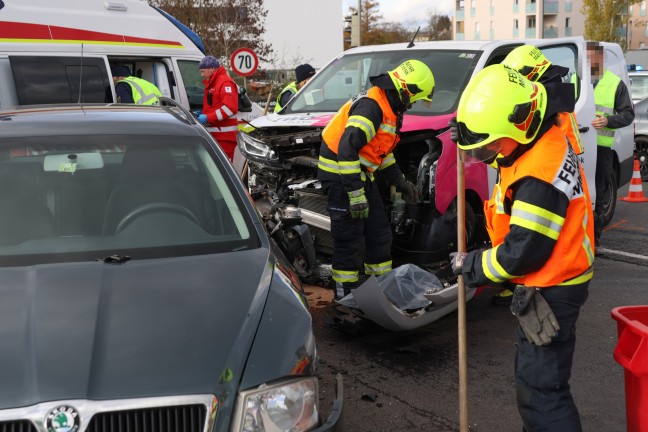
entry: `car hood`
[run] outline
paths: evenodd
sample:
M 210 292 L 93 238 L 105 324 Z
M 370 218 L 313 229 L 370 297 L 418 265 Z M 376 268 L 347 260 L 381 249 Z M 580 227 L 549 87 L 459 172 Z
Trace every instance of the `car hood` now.
M 250 123 L 256 128 L 295 127 L 325 127 L 336 113 L 319 113 L 313 114 L 309 113 L 287 114 L 277 114 L 273 113 L 268 115 L 256 118 Z M 452 113 L 434 116 L 405 115 L 402 127 L 400 132 L 406 132 L 427 129 L 431 129 L 436 130 L 449 128 L 448 121 L 456 114 Z
M 124 264 L 84 263 L 51 264 L 28 267 L 0 269 L 0 405 L 0 409 L 32 405 L 43 401 L 81 399 L 112 399 L 226 392 L 234 395 L 261 316 L 272 274 L 272 268 L 267 248 L 232 253 L 153 260 L 131 261 Z M 225 384 L 218 382 L 224 372 L 230 377 Z

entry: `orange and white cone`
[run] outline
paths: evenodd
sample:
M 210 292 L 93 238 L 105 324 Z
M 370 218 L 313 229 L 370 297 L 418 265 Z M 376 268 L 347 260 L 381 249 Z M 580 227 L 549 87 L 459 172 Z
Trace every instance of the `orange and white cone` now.
M 634 165 L 632 178 L 630 182 L 628 193 L 628 197 L 621 197 L 620 199 L 624 201 L 631 202 L 648 202 L 648 198 L 645 197 L 642 188 L 642 181 L 640 169 L 640 165 L 638 160 L 634 158 Z

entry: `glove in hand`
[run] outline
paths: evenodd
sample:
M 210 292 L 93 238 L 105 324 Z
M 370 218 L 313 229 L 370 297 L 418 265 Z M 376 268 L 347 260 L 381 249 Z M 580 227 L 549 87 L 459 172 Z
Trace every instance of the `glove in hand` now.
M 396 183 L 397 188 L 402 191 L 404 198 L 407 203 L 417 203 L 419 199 L 419 194 L 416 186 L 405 178 L 404 175 L 401 175 Z
M 200 110 L 196 110 L 192 112 L 193 114 L 196 118 L 202 114 L 202 110 L 198 109 Z
M 456 117 L 454 117 L 449 121 L 450 131 L 450 139 L 456 144 L 458 141 L 458 127 L 456 119 Z
M 530 342 L 538 346 L 544 346 L 549 344 L 560 328 L 556 318 L 551 309 L 539 290 L 521 285 L 517 285 L 515 288 L 511 305 L 511 311 L 516 316 L 523 331 Z
M 458 276 L 462 274 L 462 270 L 463 264 L 467 255 L 467 252 L 453 252 L 450 254 L 451 264 L 452 270 L 454 275 Z
M 198 117 L 198 121 L 203 125 L 207 123 L 207 116 L 204 114 L 200 114 Z
M 354 191 L 348 192 L 350 203 L 350 210 L 352 218 L 367 218 L 369 213 L 369 206 L 365 194 L 364 187 Z

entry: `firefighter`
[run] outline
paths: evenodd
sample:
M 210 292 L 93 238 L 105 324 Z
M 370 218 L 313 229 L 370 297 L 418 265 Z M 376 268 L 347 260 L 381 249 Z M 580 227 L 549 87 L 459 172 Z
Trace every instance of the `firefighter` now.
M 556 83 L 561 87 L 562 79 L 568 74 L 569 69 L 563 66 L 555 65 L 546 58 L 540 49 L 532 45 L 522 45 L 511 51 L 502 62 L 504 64 L 514 69 L 531 81 L 537 81 L 541 83 L 546 87 Z M 567 137 L 577 156 L 584 153 L 584 149 L 578 128 L 578 123 L 574 112 L 563 112 L 558 114 L 558 118 L 561 128 Z M 513 293 L 511 287 L 506 287 L 497 294 L 492 297 L 492 304 L 510 306 Z
M 215 57 L 208 55 L 203 58 L 198 66 L 205 86 L 202 111 L 198 113 L 198 121 L 204 125 L 209 126 L 211 132 L 229 159 L 233 160 L 234 151 L 236 146 L 236 135 L 238 131 L 238 121 L 235 115 L 238 113 L 238 90 L 237 86 L 225 69 Z
M 318 178 L 328 196 L 328 209 L 331 219 L 331 232 L 334 242 L 332 261 L 332 277 L 336 285 L 335 298 L 340 299 L 348 294 L 361 283 L 360 272 L 364 269 L 364 276 L 384 274 L 392 269 L 391 250 L 392 233 L 379 190 L 374 181 L 374 174 L 379 175 L 402 191 L 403 197 L 411 203 L 418 200 L 418 190 L 401 172 L 392 153 L 398 142 L 404 113 L 418 100 L 431 102 L 434 85 L 434 77 L 427 65 L 417 60 L 407 60 L 391 71 L 370 78 L 371 88 L 355 96 L 342 107 L 323 131 L 318 167 Z
M 159 105 L 159 97 L 162 95 L 159 89 L 153 84 L 143 79 L 132 76 L 130 71 L 127 66 L 116 65 L 111 67 L 111 71 L 118 103 L 132 103 L 144 105 Z
M 296 93 L 315 75 L 316 71 L 310 64 L 303 64 L 296 67 L 295 70 L 296 81 L 290 83 L 281 91 L 277 98 L 273 113 L 281 110 Z
M 511 309 L 519 323 L 515 333 L 517 349 L 515 372 L 518 408 L 526 431 L 581 431 L 580 417 L 570 391 L 569 381 L 575 344 L 575 327 L 580 308 L 587 299 L 589 282 L 593 275 L 593 214 L 586 181 L 579 159 L 557 123 L 557 113 L 574 111 L 574 93 L 570 83 L 562 91 L 554 86 L 549 93 L 542 84 L 529 81 L 516 71 L 502 64 L 484 68 L 469 82 L 460 99 L 457 115 L 459 148 L 484 162 L 496 161 L 500 171 L 500 178 L 485 208 L 486 225 L 493 246 L 489 249 L 450 254 L 453 272 L 462 275 L 467 285 L 476 286 L 510 281 L 516 284 Z

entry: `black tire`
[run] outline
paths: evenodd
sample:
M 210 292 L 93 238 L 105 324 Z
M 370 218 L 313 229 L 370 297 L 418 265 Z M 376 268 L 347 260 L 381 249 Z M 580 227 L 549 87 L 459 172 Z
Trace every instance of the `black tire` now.
M 644 182 L 648 182 L 648 137 L 638 137 L 635 141 L 636 156 L 639 161 L 642 180 Z
M 612 219 L 615 211 L 617 199 L 617 179 L 616 175 L 615 170 L 611 170 L 610 174 L 606 180 L 606 184 L 604 196 L 604 200 L 602 217 L 602 221 L 604 226 L 608 225 Z

